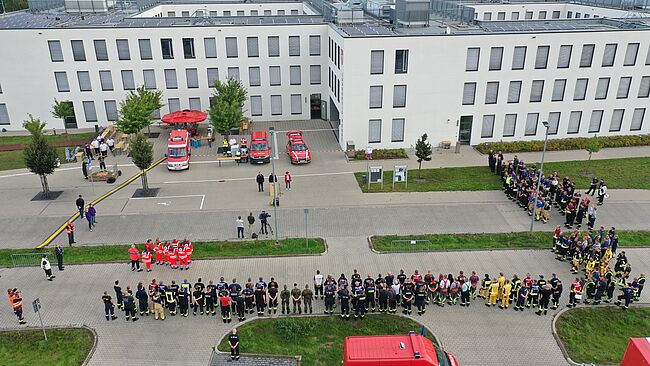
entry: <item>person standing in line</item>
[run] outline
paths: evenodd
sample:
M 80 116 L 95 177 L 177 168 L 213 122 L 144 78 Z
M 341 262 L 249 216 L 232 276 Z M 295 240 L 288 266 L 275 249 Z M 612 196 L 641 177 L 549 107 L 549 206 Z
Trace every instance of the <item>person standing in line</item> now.
M 106 167 L 105 160 L 104 156 L 99 156 L 98 161 L 99 159 L 99 163 L 100 171 L 106 171 Z
M 131 262 L 131 270 L 133 271 L 137 268 L 138 273 L 142 271 L 141 267 L 140 269 L 139 259 L 140 257 L 139 250 L 137 249 L 135 244 L 132 244 L 130 250 L 129 248 L 128 252 Z
M 240 340 L 239 336 L 237 333 L 237 329 L 235 328 L 234 327 L 228 339 L 231 350 L 231 359 L 234 360 L 239 360 L 240 356 L 240 352 L 239 348 Z
M 247 218 L 248 226 L 248 231 L 251 236 L 251 238 L 254 232 L 254 228 L 255 218 L 251 211 L 249 214 Z
M 323 282 L 324 278 L 322 274 L 321 275 L 320 270 L 317 270 L 315 275 L 314 276 L 314 280 L 315 298 L 319 298 L 318 297 L 320 293 L 320 299 L 322 300 L 324 296 L 323 293 Z
M 270 214 L 266 213 L 263 209 L 259 216 L 260 221 L 261 225 L 261 234 L 269 235 L 268 234 L 268 223 L 267 221 L 270 216 Z
M 124 304 L 125 316 L 126 321 L 132 320 L 134 322 L 138 320 L 136 316 L 136 309 L 135 300 L 132 294 L 128 291 L 123 291 L 122 295 L 123 297 Z
M 256 176 L 256 180 L 258 187 L 258 192 L 264 192 L 264 190 L 263 188 L 265 179 L 261 172 L 258 172 L 258 175 Z
M 491 172 L 494 173 L 495 171 L 495 167 L 496 161 L 495 154 L 493 150 L 490 150 L 488 156 L 488 164 Z
M 85 212 L 85 217 L 88 223 L 89 231 L 92 232 L 93 230 L 93 223 L 92 214 L 90 210 L 91 208 L 89 204 L 89 206 Z
M 117 305 L 122 311 L 124 308 L 123 299 L 121 286 L 119 286 L 119 280 L 116 280 L 114 283 L 114 289 L 116 296 Z
M 16 288 L 12 289 L 8 289 L 8 297 L 14 313 L 16 316 L 20 325 L 27 324 L 23 316 L 22 299 L 21 292 Z
M 100 156 L 100 152 L 99 148 L 100 144 L 98 140 L 95 137 L 91 143 L 91 145 L 93 149 L 94 155 L 99 157 Z
M 63 254 L 64 252 L 60 244 L 57 244 L 55 251 L 56 256 L 57 260 L 57 263 L 59 271 L 63 271 L 64 270 L 63 261 Z
M 244 231 L 244 222 L 241 217 L 239 215 L 236 221 L 237 236 L 238 240 L 239 238 L 243 239 L 245 238 Z
M 277 183 L 277 176 L 272 173 L 270 173 L 268 179 L 269 184 Z
M 66 224 L 66 233 L 68 237 L 69 246 L 73 246 L 71 245 L 77 242 L 74 239 L 74 232 L 75 228 L 73 223 L 71 222 L 73 221 L 68 221 Z M 84 218 L 83 214 L 79 217 L 82 219 Z M 82 210 L 83 212 L 83 207 Z
M 91 146 L 87 143 L 86 145 L 85 143 L 84 150 L 85 156 L 89 159 L 94 159 Z
M 84 179 L 88 179 L 88 158 L 85 153 L 84 153 L 82 157 L 81 167 L 83 176 L 84 176 Z
M 286 171 L 284 176 L 285 190 L 291 190 L 291 186 L 292 178 L 291 174 L 287 171 Z
M 607 189 L 606 185 L 604 181 L 605 180 L 601 180 L 600 185 L 598 192 L 598 205 L 603 205 L 605 199 L 608 198 Z
M 113 138 L 111 136 L 106 142 L 107 145 L 109 150 L 110 150 L 113 156 L 115 156 L 114 150 L 115 146 L 115 142 Z
M 41 267 L 44 271 L 47 279 L 48 281 L 52 281 L 55 276 L 52 275 L 52 272 L 50 263 L 48 258 L 47 255 L 43 255 L 41 262 Z
M 85 202 L 82 196 L 83 195 L 79 195 L 75 202 L 76 205 L 79 212 L 79 217 L 82 218 L 84 217 L 84 212 Z
M 114 313 L 114 308 L 115 306 L 110 295 L 108 295 L 107 291 L 104 291 L 102 298 L 104 305 L 105 316 L 107 321 L 117 319 L 117 315 L 116 317 Z
M 105 143 L 107 142 L 102 141 L 99 146 L 100 152 L 102 157 L 107 157 L 108 147 L 109 146 Z
M 597 209 L 594 204 L 588 207 L 588 228 L 591 230 L 593 230 L 596 218 L 596 213 Z

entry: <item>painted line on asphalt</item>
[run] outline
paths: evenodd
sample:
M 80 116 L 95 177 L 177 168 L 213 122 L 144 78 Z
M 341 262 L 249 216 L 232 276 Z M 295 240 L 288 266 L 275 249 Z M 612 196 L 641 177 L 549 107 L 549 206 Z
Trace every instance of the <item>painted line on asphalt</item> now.
M 143 197 L 129 198 L 129 200 L 142 200 L 157 199 L 178 198 L 199 197 L 201 197 L 200 210 L 204 209 L 203 208 L 204 203 L 206 194 L 197 194 L 195 195 L 185 195 L 167 196 L 147 197 Z
M 255 180 L 255 176 L 251 178 L 231 178 L 217 179 L 195 180 L 173 181 L 167 181 L 161 183 L 163 184 L 176 184 L 199 183 L 206 183 L 223 182 L 236 181 Z M 345 172 L 320 173 L 306 174 L 301 174 L 293 175 L 293 177 L 315 177 L 320 176 L 341 175 L 352 174 L 355 172 L 349 171 Z
M 91 204 L 95 205 L 99 203 L 105 199 L 128 185 L 138 178 L 142 175 L 142 171 L 139 172 L 121 184 L 104 194 L 92 201 Z M 57 229 L 44 241 L 35 248 L 40 249 L 48 245 L 59 235 L 63 232 L 65 228 L 68 221 L 73 221 L 80 217 L 78 210 L 63 224 Z M 152 169 L 167 159 L 164 157 L 153 163 L 153 164 L 144 171 L 146 172 Z

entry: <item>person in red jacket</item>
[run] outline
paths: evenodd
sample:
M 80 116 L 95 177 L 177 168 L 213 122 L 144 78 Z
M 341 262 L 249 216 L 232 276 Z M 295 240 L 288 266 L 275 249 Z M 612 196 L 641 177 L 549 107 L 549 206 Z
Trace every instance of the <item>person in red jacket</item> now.
M 156 246 L 154 247 L 155 257 L 155 262 L 157 265 L 161 265 L 163 262 L 163 249 L 162 244 L 161 242 L 157 242 Z
M 177 259 L 178 261 L 177 252 L 178 250 L 175 248 L 173 247 L 169 249 L 170 261 L 170 265 L 172 269 L 178 268 L 177 267 Z
M 154 252 L 154 244 L 151 239 L 148 239 L 145 244 L 145 251 L 152 253 Z
M 193 245 L 190 240 L 185 239 L 184 242 L 184 244 L 188 258 L 188 263 L 191 263 L 191 258 L 193 251 Z
M 180 246 L 178 250 L 179 265 L 180 269 L 181 270 L 188 269 L 188 259 L 186 250 L 185 246 Z
M 231 318 L 230 309 L 231 299 L 227 291 L 221 291 L 219 295 L 219 301 L 221 312 L 222 321 L 225 323 L 229 323 L 231 322 Z
M 137 272 L 141 272 L 142 270 L 140 267 L 139 261 L 140 255 L 139 250 L 137 249 L 135 244 L 132 244 L 130 249 L 128 251 L 129 256 L 131 260 L 131 267 L 133 272 L 137 267 Z
M 149 251 L 147 250 L 142 253 L 142 261 L 145 265 L 147 270 L 147 272 L 151 272 L 152 253 Z
M 170 264 L 170 247 L 168 243 L 166 241 L 163 247 L 163 252 L 165 266 Z

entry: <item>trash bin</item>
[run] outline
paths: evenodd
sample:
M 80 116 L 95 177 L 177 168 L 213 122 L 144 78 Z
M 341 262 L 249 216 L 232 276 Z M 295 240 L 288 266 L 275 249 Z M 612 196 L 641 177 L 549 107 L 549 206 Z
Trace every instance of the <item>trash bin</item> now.
M 361 178 L 361 182 L 363 186 L 364 184 L 364 187 L 367 183 L 367 177 L 366 175 L 362 175 Z

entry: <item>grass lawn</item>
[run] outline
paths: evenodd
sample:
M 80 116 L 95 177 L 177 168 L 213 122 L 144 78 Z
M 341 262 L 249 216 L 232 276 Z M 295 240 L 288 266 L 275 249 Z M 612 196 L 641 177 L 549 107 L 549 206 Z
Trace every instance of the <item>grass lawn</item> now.
M 372 236 L 372 244 L 374 249 L 380 252 L 401 252 L 424 251 L 506 249 L 528 248 L 533 249 L 545 249 L 551 247 L 552 233 L 545 230 L 531 233 L 527 232 L 503 233 L 467 234 L 435 234 L 404 236 Z M 650 246 L 650 231 L 618 231 L 621 247 Z M 421 240 L 411 245 L 410 240 Z M 554 229 L 549 226 L 549 230 Z
M 577 187 L 585 189 L 589 187 L 590 180 L 595 175 L 606 180 L 608 189 L 650 189 L 650 157 L 636 158 L 612 159 L 585 161 L 572 161 L 545 163 L 544 170 L 548 173 L 556 171 L 562 176 L 568 176 L 576 183 Z M 412 169 L 409 173 L 408 189 L 402 184 L 395 184 L 395 192 L 460 191 L 497 190 L 502 188 L 500 178 L 490 172 L 487 163 L 485 166 L 430 169 L 421 169 L 421 179 L 418 179 L 418 169 Z M 392 192 L 392 171 L 384 171 L 384 186 L 382 190 L 379 184 L 372 184 L 370 192 Z M 361 176 L 368 173 L 359 171 L 355 176 L 363 192 L 368 192 L 367 185 L 361 185 Z
M 579 363 L 612 364 L 618 364 L 623 357 L 629 338 L 646 337 L 650 334 L 650 308 L 643 308 L 633 307 L 627 310 L 613 307 L 603 307 L 601 308 L 582 308 L 572 309 L 561 314 L 556 323 L 557 332 L 572 360 Z
M 0 332 L 0 358 L 6 361 L 13 366 L 30 366 L 34 365 L 49 366 L 64 366 L 81 365 L 92 348 L 94 341 L 94 336 L 92 332 L 84 328 L 47 329 L 48 342 L 44 341 L 42 330 L 13 330 Z
M 419 334 L 421 325 L 409 319 L 400 316 L 375 314 L 366 316 L 363 321 L 343 320 L 338 316 L 303 317 L 298 318 L 282 317 L 256 320 L 237 328 L 241 340 L 240 349 L 241 353 L 251 353 L 294 356 L 302 356 L 301 366 L 325 366 L 340 365 L 343 357 L 343 341 L 346 336 L 360 336 L 406 334 L 410 331 L 414 331 Z M 230 352 L 226 337 L 220 341 L 218 349 L 224 352 Z M 434 340 L 432 334 L 427 334 L 427 338 Z
M 50 134 L 46 135 L 46 139 L 51 142 L 60 141 L 68 141 L 87 140 L 89 143 L 94 137 L 98 136 L 93 132 L 85 132 L 87 133 L 67 134 L 62 134 L 52 135 Z M 31 136 L 28 135 L 24 136 L 0 136 L 0 145 L 28 144 L 31 140 Z
M 0 171 L 14 169 L 25 168 L 23 150 L 17 150 L 13 151 L 0 151 Z M 62 163 L 66 163 L 65 156 L 65 147 L 56 148 L 59 158 Z
M 309 239 L 309 247 L 307 248 L 305 239 L 290 238 L 281 241 L 282 245 L 276 246 L 273 240 L 241 241 L 229 241 L 195 242 L 192 259 L 204 259 L 224 257 L 274 255 L 318 254 L 325 252 L 325 242 L 321 239 Z M 64 260 L 65 264 L 82 263 L 92 263 L 128 261 L 127 251 L 131 245 L 74 246 L 69 248 L 65 243 L 64 250 Z M 12 266 L 11 254 L 47 252 L 54 252 L 54 246 L 42 250 L 34 249 L 0 249 L 0 266 Z M 145 245 L 138 245 L 139 250 L 143 249 Z M 68 238 L 64 236 L 67 243 Z M 60 239 L 58 242 L 64 243 Z M 55 262 L 54 258 L 50 259 Z

